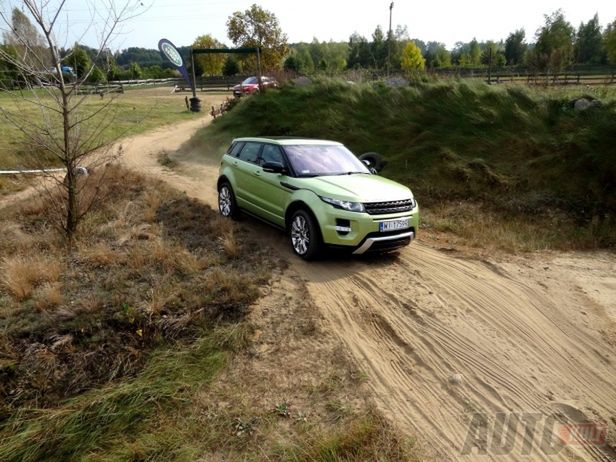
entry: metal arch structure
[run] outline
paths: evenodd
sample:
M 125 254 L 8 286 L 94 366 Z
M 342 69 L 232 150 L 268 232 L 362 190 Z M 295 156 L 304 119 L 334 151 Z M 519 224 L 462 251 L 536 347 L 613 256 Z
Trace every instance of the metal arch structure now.
M 260 90 L 262 90 L 262 80 L 261 57 L 261 51 L 260 47 L 227 48 L 195 48 L 191 47 L 190 52 L 192 79 L 192 85 L 193 99 L 197 99 L 196 92 L 195 60 L 194 59 L 195 55 L 210 54 L 246 54 L 255 53 L 257 58 L 257 77 Z

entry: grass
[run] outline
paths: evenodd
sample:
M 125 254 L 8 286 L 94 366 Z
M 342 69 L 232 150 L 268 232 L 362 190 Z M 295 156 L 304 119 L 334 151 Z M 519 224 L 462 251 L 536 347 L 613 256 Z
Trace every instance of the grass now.
M 104 140 L 112 140 L 146 131 L 159 126 L 180 121 L 194 119 L 195 115 L 186 109 L 183 94 L 170 94 L 171 88 L 164 87 L 151 89 L 128 89 L 124 94 L 118 95 L 108 114 L 114 121 L 103 133 Z M 32 147 L 17 128 L 0 113 L 0 138 L 4 141 L 0 147 L 0 168 L 14 168 L 40 165 L 41 161 L 53 163 L 54 159 L 43 151 L 32 153 Z M 14 95 L 7 92 L 0 92 L 0 104 L 5 111 L 18 114 L 26 120 L 42 120 L 43 115 L 36 106 L 19 98 L 19 94 Z M 86 96 L 83 114 L 94 112 L 108 101 L 109 96 L 102 98 L 97 95 Z M 102 113 L 81 129 L 94 128 L 105 122 Z M 207 108 L 210 101 L 219 101 L 223 96 L 202 96 L 204 108 Z M 43 103 L 52 98 L 43 96 Z M 0 181 L 0 192 L 3 187 Z
M 19 408 L 32 405 L 45 406 L 111 380 L 132 374 L 140 369 L 152 349 L 179 339 L 190 338 L 213 322 L 225 322 L 242 318 L 252 302 L 258 298 L 258 287 L 270 278 L 271 259 L 242 232 L 238 232 L 243 242 L 230 250 L 225 240 L 236 233 L 231 222 L 221 218 L 210 208 L 132 173 L 108 166 L 104 183 L 97 182 L 104 172 L 96 173 L 85 187 L 99 190 L 101 204 L 88 214 L 80 229 L 74 252 L 68 256 L 56 228 L 52 210 L 43 199 L 30 200 L 9 212 L 0 224 L 4 237 L 0 245 L 0 326 L 5 339 L 2 354 L 11 360 L 11 366 L 2 372 L 0 417 L 9 415 Z
M 241 101 L 232 111 L 202 130 L 192 142 L 196 146 L 219 154 L 234 136 L 299 136 L 340 140 L 356 153 L 378 151 L 389 161 L 383 174 L 410 186 L 423 207 L 430 210 L 434 223 L 447 221 L 452 232 L 469 235 L 473 222 L 501 222 L 501 235 L 508 241 L 502 246 L 525 250 L 536 248 L 585 248 L 610 247 L 616 244 L 614 216 L 616 212 L 616 144 L 616 93 L 611 89 L 568 88 L 564 89 L 531 89 L 521 86 L 490 86 L 476 81 L 440 80 L 414 83 L 406 87 L 392 88 L 380 83 L 351 85 L 335 80 L 322 80 L 301 88 L 291 86 Z M 590 93 L 603 101 L 603 106 L 583 112 L 573 111 L 570 100 Z M 533 244 L 519 246 L 526 227 L 541 229 L 555 225 L 559 228 L 552 228 Z M 485 214 L 484 218 L 469 215 L 471 208 L 463 207 L 464 213 L 437 215 L 444 210 L 452 211 L 459 203 L 472 204 L 472 214 Z

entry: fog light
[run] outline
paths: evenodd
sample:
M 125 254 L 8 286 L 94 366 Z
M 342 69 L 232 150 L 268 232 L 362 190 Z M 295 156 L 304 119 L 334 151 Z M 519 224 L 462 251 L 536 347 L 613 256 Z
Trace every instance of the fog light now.
M 346 219 L 336 219 L 336 230 L 339 234 L 344 235 L 348 234 L 352 231 L 351 227 L 350 220 Z

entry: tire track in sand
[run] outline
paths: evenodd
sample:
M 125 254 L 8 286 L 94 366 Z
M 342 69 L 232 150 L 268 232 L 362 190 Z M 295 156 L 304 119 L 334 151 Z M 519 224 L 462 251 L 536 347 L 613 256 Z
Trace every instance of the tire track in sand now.
M 456 258 L 415 242 L 396 259 L 310 263 L 299 263 L 295 266 L 308 282 L 309 291 L 334 329 L 367 374 L 381 408 L 404 430 L 417 436 L 425 453 L 437 459 L 460 459 L 472 413 L 481 412 L 491 418 L 498 412 L 538 412 L 546 415 L 576 408 L 588 418 L 611 418 L 616 412 L 616 369 L 612 361 L 613 349 L 603 341 L 597 329 L 582 328 L 570 317 L 580 301 L 571 299 L 568 293 L 552 294 L 482 262 Z M 532 460 L 611 460 L 612 452 L 592 447 L 565 448 L 555 456 L 548 456 L 537 450 L 541 434 L 536 432 Z M 515 450 L 507 456 L 494 456 L 495 460 L 529 460 L 521 455 L 522 427 Z M 451 384 L 450 379 L 455 372 L 463 375 L 462 384 Z

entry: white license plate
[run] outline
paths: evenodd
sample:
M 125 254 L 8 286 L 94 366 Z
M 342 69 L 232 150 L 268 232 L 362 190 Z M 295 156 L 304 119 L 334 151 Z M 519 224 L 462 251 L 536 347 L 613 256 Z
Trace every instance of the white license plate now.
M 409 228 L 409 218 L 404 218 L 400 219 L 380 222 L 379 225 L 379 232 L 386 232 L 400 230 Z

